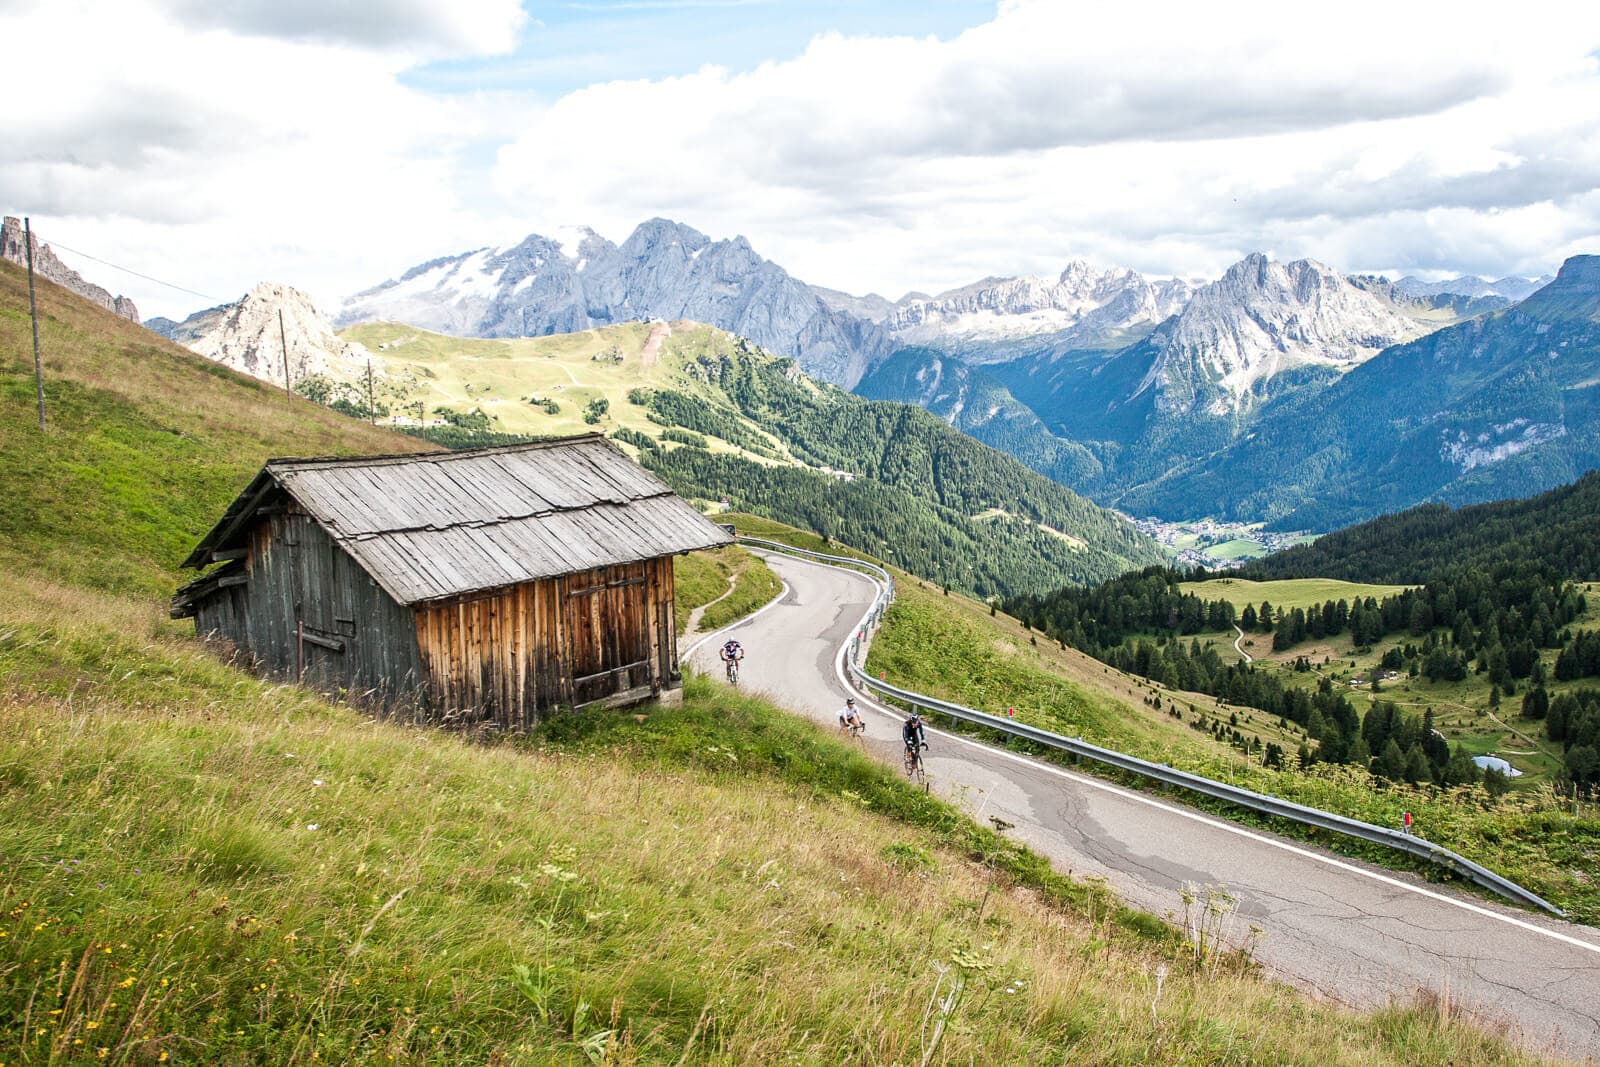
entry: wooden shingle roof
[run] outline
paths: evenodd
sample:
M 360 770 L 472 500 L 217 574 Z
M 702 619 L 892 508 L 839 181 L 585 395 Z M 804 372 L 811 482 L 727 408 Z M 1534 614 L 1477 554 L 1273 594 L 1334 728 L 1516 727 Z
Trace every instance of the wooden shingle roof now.
M 598 434 L 472 451 L 378 457 L 270 460 L 183 564 L 200 568 L 242 546 L 255 511 L 281 492 L 291 497 L 400 604 L 411 604 L 730 543 L 730 536 Z

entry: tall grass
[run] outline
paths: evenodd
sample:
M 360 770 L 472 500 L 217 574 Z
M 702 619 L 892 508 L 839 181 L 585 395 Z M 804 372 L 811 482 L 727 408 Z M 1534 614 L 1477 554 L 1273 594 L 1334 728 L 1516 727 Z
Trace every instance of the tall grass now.
M 683 706 L 556 721 L 534 737 L 494 744 L 374 722 L 297 690 L 250 679 L 179 637 L 146 605 L 38 582 L 5 587 L 0 639 L 0 1063 L 919 1063 L 930 1053 L 923 1017 L 943 973 L 960 966 L 966 990 L 942 1028 L 931 1062 L 1531 1063 L 1502 1039 L 1422 1005 L 1366 1016 L 1311 1002 L 1231 962 L 1215 970 L 1190 966 L 1177 938 L 1134 934 L 1105 895 L 1032 867 L 1029 853 L 971 824 L 815 728 L 748 697 L 691 680 Z

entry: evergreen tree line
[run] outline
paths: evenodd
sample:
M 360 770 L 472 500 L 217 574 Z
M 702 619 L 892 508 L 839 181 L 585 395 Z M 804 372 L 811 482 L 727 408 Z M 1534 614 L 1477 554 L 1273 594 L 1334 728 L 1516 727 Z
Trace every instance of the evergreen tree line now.
M 1485 571 L 1504 561 L 1531 564 L 1549 576 L 1584 581 L 1600 580 L 1600 478 L 1600 472 L 1590 472 L 1575 482 L 1528 499 L 1508 500 L 1453 509 L 1443 504 L 1428 504 L 1332 532 L 1311 543 L 1273 554 L 1242 569 L 1243 576 L 1259 579 L 1321 577 L 1382 584 L 1419 584 L 1446 570 L 1463 565 Z
M 1302 642 L 1348 633 L 1357 647 L 1371 647 L 1390 635 L 1407 635 L 1423 641 L 1386 652 L 1385 666 L 1396 670 L 1408 664 L 1433 680 L 1461 680 L 1474 667 L 1509 696 L 1523 680 L 1534 680 L 1541 649 L 1563 648 L 1569 678 L 1600 672 L 1600 636 L 1572 634 L 1568 627 L 1588 606 L 1578 585 L 1549 579 L 1537 565 L 1502 562 L 1485 571 L 1469 565 L 1447 569 L 1419 588 L 1405 590 L 1391 597 L 1329 600 L 1310 608 L 1275 608 L 1268 600 L 1237 612 L 1227 600 L 1208 600 L 1179 588 L 1179 582 L 1208 578 L 1205 572 L 1184 573 L 1160 566 L 1130 573 L 1088 589 L 1063 589 L 1041 596 L 1025 596 L 1007 601 L 1006 610 L 1072 646 L 1108 662 L 1108 653 L 1134 635 L 1184 636 L 1238 626 L 1247 632 L 1272 633 L 1275 651 L 1289 650 Z
M 1580 793 L 1591 796 L 1600 791 L 1600 689 L 1580 688 L 1545 701 L 1545 732 L 1549 739 L 1563 746 L 1566 777 Z M 1537 713 L 1527 706 L 1532 697 L 1525 698 L 1524 712 L 1537 718 Z
M 1324 677 L 1313 690 L 1284 683 L 1279 676 L 1243 663 L 1226 664 L 1214 648 L 1201 646 L 1196 637 L 1186 644 L 1181 640 L 1139 640 L 1106 648 L 1098 658 L 1120 670 L 1156 681 L 1170 689 L 1205 693 L 1228 705 L 1253 708 L 1304 728 L 1312 743 L 1302 746 L 1297 756 L 1302 767 L 1318 761 L 1362 767 L 1377 777 L 1416 784 L 1463 785 L 1483 781 L 1493 789 L 1504 786 L 1504 778 L 1487 779 L 1459 744 L 1453 751 L 1434 726 L 1431 708 L 1420 716 L 1406 712 L 1390 701 L 1378 701 L 1362 716 L 1346 696 Z M 1263 753 L 1263 764 L 1272 765 L 1271 753 Z
M 967 518 L 998 508 L 1031 523 L 1043 524 L 1087 542 L 1089 549 L 1124 558 L 1124 567 L 1160 561 L 1161 552 L 1129 523 L 1023 465 L 1011 456 L 977 442 L 916 405 L 865 399 L 801 376 L 792 360 L 773 360 L 741 339 L 732 355 L 702 356 L 688 369 L 721 389 L 739 412 L 782 440 L 793 454 L 808 464 L 852 473 L 916 496 L 922 496 Z
M 867 551 L 904 569 L 951 588 L 969 590 L 981 596 L 1001 595 L 1023 588 L 1095 581 L 1117 573 L 1127 565 L 1124 558 L 1095 548 L 1079 549 L 1023 520 L 969 521 L 965 515 L 918 495 L 860 479 L 842 480 L 805 468 L 760 464 L 738 456 L 689 447 L 643 451 L 639 460 L 682 495 L 714 500 L 725 496 L 740 509 L 819 533 L 823 537 Z

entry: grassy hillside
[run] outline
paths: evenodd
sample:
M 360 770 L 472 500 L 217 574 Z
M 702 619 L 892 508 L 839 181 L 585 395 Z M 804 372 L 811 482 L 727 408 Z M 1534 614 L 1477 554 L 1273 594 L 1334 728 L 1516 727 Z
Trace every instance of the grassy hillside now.
M 158 595 L 172 591 L 178 564 L 268 456 L 405 452 L 428 448 L 424 443 L 345 417 L 209 362 L 50 283 L 39 284 L 38 297 L 48 419 L 44 436 L 37 431 L 25 271 L 0 261 L 0 477 L 0 561 L 98 587 Z
M 683 322 L 628 324 L 571 335 L 509 340 L 455 339 L 388 323 L 354 327 L 343 334 L 378 351 L 387 362 L 390 418 L 412 430 L 422 413 L 436 425 L 428 433 L 451 442 L 486 433 L 548 434 L 593 427 L 609 433 L 687 497 L 708 501 L 728 497 L 739 507 L 873 548 L 901 565 L 982 595 L 1092 580 L 1162 559 L 1159 548 L 1128 524 L 994 449 L 979 444 L 916 406 L 865 400 L 800 374 L 791 362 L 778 359 L 723 331 Z M 450 419 L 446 437 L 436 424 Z
M 1294 757 L 1300 745 L 1316 741 L 1302 726 L 1236 703 L 1222 705 L 1205 694 L 1186 692 L 1120 672 L 1003 616 L 991 618 L 977 605 L 912 583 L 904 583 L 868 658 L 868 670 L 886 672 L 889 681 L 999 715 L 1014 707 L 1016 718 L 1047 729 L 1297 802 L 1386 826 L 1398 826 L 1403 811 L 1411 811 L 1426 836 L 1527 886 L 1587 922 L 1600 917 L 1600 892 L 1586 872 L 1600 846 L 1600 813 L 1594 804 L 1557 794 L 1537 771 L 1553 764 L 1552 746 L 1539 740 L 1536 727 L 1504 708 L 1497 723 L 1487 708 L 1463 707 L 1451 714 L 1448 692 L 1413 693 L 1398 682 L 1376 697 L 1402 701 L 1409 714 L 1420 715 L 1424 703 L 1435 708 L 1437 725 L 1451 745 L 1461 743 L 1471 755 L 1495 750 L 1534 774 L 1509 795 L 1491 802 L 1480 787 L 1441 787 L 1377 781 L 1362 768 L 1316 763 L 1302 770 Z M 1263 665 L 1289 682 L 1315 688 L 1321 671 L 1341 678 L 1349 668 L 1326 666 L 1300 676 L 1283 663 Z M 1328 836 L 1321 843 L 1387 863 L 1406 863 L 1393 854 Z M 1185 637 L 1232 659 L 1234 632 Z M 1268 743 L 1284 752 L 1281 768 L 1263 766 Z M 1373 698 L 1370 691 L 1349 691 L 1363 711 Z M 1228 805 L 1219 806 L 1230 818 L 1253 818 Z M 1301 829 L 1283 824 L 1280 831 L 1307 836 Z M 1511 731 L 1519 727 L 1533 737 L 1519 740 Z
M 241 675 L 169 630 L 149 604 L 53 585 L 26 592 L 8 579 L 0 622 L 0 793 L 0 1057 L 4 1062 L 221 1063 L 671 1063 L 918 1062 L 928 1004 L 960 983 L 933 1062 L 1227 1062 L 1496 1064 L 1533 1060 L 1427 1004 L 1361 1016 L 1307 1000 L 1221 958 L 1200 966 L 1186 942 L 1131 934 L 1109 902 L 1048 872 L 1037 858 L 969 822 L 805 722 L 711 685 L 691 684 L 683 708 L 600 716 L 518 743 L 482 747 L 455 736 L 372 723 L 346 709 Z
M 1063 647 L 1002 614 L 991 617 L 986 606 L 957 595 L 948 596 L 913 579 L 901 583 L 883 629 L 873 643 L 868 666 L 873 671 L 884 670 L 895 683 L 1002 716 L 1012 707 L 1018 717 L 1049 730 L 1169 764 L 1185 758 L 1204 764 L 1249 767 L 1253 760 L 1210 733 L 1189 726 L 1198 717 L 1227 719 L 1230 713 L 1209 696 L 1173 692 L 1113 669 L 1072 648 Z M 1245 731 L 1293 749 L 1300 739 L 1267 715 L 1240 715 Z
M 708 407 L 730 408 L 726 395 L 700 377 L 683 372 L 687 360 L 732 356 L 738 340 L 721 330 L 695 323 L 631 323 L 573 334 L 506 340 L 456 338 L 393 323 L 367 323 L 341 331 L 345 339 L 362 343 L 382 357 L 387 368 L 386 401 L 398 426 L 418 425 L 417 405 L 422 405 L 428 426 L 441 425 L 440 407 L 459 412 L 483 411 L 497 433 L 543 435 L 630 430 L 658 440 L 666 427 L 649 419 L 649 408 L 629 402 L 628 393 L 640 389 L 672 389 Z M 743 446 L 709 434 L 703 447 L 716 452 L 732 452 L 759 463 L 799 463 L 777 437 L 731 411 Z M 584 422 L 585 411 L 596 401 L 605 401 L 606 411 L 593 423 Z
M 1038 857 L 968 820 L 799 719 L 721 689 L 692 682 L 682 706 L 557 720 L 541 735 L 494 745 L 371 721 L 352 709 L 236 671 L 163 611 L 174 558 L 267 453 L 393 449 L 395 441 L 316 409 L 274 412 L 283 400 L 141 336 L 88 304 L 46 293 L 54 314 L 52 396 L 81 396 L 89 414 L 55 432 L 111 427 L 87 463 L 33 436 L 8 362 L 0 491 L 39 506 L 30 471 L 68 480 L 107 517 L 106 524 L 7 525 L 0 552 L 0 1063 L 776 1063 L 1033 1062 L 1215 1062 L 1509 1064 L 1535 1061 L 1432 1001 L 1371 1014 L 1347 1013 L 1259 979 L 1242 960 L 1202 955 L 1155 923 L 1053 873 Z M 183 463 L 153 468 L 143 457 L 151 427 L 184 441 Z
M 1505 798 L 1488 798 L 1480 786 L 1410 786 L 1401 781 L 1382 781 L 1355 767 L 1318 763 L 1300 767 L 1295 753 L 1319 740 L 1300 723 L 1118 670 L 984 605 L 902 573 L 895 601 L 869 652 L 867 668 L 894 683 L 1084 740 L 1203 775 L 1381 825 L 1398 825 L 1402 811 L 1412 811 L 1427 836 L 1526 885 L 1586 922 L 1600 915 L 1600 895 L 1585 871 L 1600 842 L 1600 809 L 1551 788 L 1549 775 L 1560 756 L 1559 747 L 1543 740 L 1538 725 L 1483 705 L 1452 704 L 1452 698 L 1468 699 L 1468 683 L 1450 689 L 1414 679 L 1384 683 L 1379 692 L 1347 685 L 1356 668 L 1333 660 L 1302 673 L 1292 670 L 1293 655 L 1269 656 L 1271 635 L 1247 634 L 1246 650 L 1262 660 L 1258 669 L 1312 691 L 1326 675 L 1364 711 L 1374 700 L 1396 700 L 1413 717 L 1429 706 L 1446 741 L 1472 755 L 1505 755 L 1528 773 Z M 852 550 L 779 524 L 732 516 L 741 532 L 838 554 L 855 554 Z M 1276 823 L 1273 828 L 1381 862 L 1404 865 L 1409 862 L 1390 852 Z M 1237 663 L 1234 630 L 1185 635 L 1181 643 Z M 1228 805 L 1189 798 L 1239 820 L 1256 818 Z M 1281 750 L 1281 764 L 1265 766 L 1269 744 Z M 1360 665 L 1369 671 L 1379 656 L 1364 650 Z M 1579 629 L 1592 628 L 1600 610 L 1580 619 Z M 1557 694 L 1584 683 L 1552 685 Z

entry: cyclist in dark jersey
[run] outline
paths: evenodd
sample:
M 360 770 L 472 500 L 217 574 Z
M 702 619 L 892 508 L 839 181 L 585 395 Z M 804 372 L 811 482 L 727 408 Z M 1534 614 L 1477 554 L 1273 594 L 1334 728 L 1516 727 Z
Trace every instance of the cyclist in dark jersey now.
M 902 732 L 902 739 L 908 752 L 927 748 L 925 737 L 924 725 L 918 713 L 914 712 L 904 721 Z

